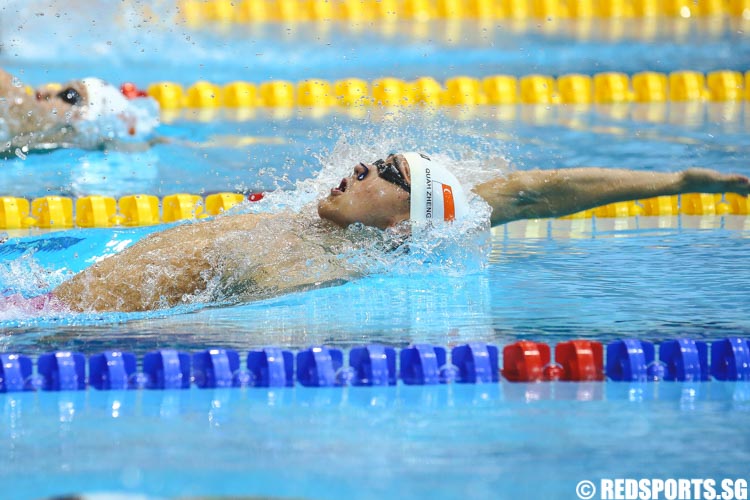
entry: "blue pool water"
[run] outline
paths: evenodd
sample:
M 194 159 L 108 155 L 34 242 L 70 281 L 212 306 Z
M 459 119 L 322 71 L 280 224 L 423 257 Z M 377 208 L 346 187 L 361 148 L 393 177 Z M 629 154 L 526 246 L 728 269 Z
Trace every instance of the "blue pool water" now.
M 4 493 L 9 498 L 25 498 L 74 489 L 139 491 L 155 495 L 231 495 L 248 494 L 301 498 L 381 498 L 395 495 L 406 498 L 574 498 L 577 481 L 621 477 L 747 477 L 747 436 L 741 429 L 749 423 L 747 384 L 712 383 L 692 385 L 666 384 L 632 387 L 627 384 L 512 384 L 476 386 L 326 389 L 189 391 L 101 392 L 7 396 L 3 416 L 4 456 Z M 547 390 L 560 398 L 550 401 Z
M 577 482 L 602 478 L 746 478 L 750 451 L 750 388 L 747 383 L 714 382 L 694 384 L 561 383 L 423 387 L 266 390 L 262 389 L 0 394 L 0 480 L 3 498 L 28 499 L 81 491 L 137 492 L 156 497 L 245 495 L 315 498 L 574 498 Z M 200 305 L 150 313 L 73 315 L 0 313 L 0 351 L 36 354 L 65 349 L 91 354 L 115 347 L 141 355 L 160 347 L 195 351 L 211 346 L 245 351 L 271 344 L 297 350 L 320 343 L 345 350 L 374 341 L 399 348 L 418 341 L 450 346 L 477 340 L 503 346 L 522 338 L 554 343 L 578 337 L 606 342 L 634 337 L 657 342 L 685 336 L 709 341 L 731 336 L 750 337 L 749 218 L 736 216 L 680 218 L 521 222 L 493 230 L 482 249 L 474 239 L 457 251 L 455 263 L 435 262 L 425 270 L 398 266 L 344 285 L 232 306 Z M 340 110 L 318 115 L 305 111 L 260 110 L 246 117 L 219 110 L 213 117 L 186 113 L 166 117 L 158 132 L 171 141 L 138 153 L 66 150 L 0 161 L 0 193 L 31 198 L 52 193 L 66 196 L 271 191 L 279 191 L 246 210 L 270 211 L 311 201 L 327 176 L 392 151 L 420 149 L 463 160 L 459 171 L 469 184 L 512 169 L 549 168 L 590 165 L 666 171 L 697 165 L 750 175 L 750 110 L 742 103 L 570 108 L 521 106 L 430 112 L 369 110 L 363 117 Z M 725 20 L 718 30 L 694 19 L 661 26 L 654 38 L 643 37 L 635 24 L 617 38 L 600 25 L 587 40 L 565 28 L 466 25 L 451 39 L 444 23 L 429 23 L 425 36 L 407 22 L 393 35 L 377 26 L 355 29 L 334 24 L 323 37 L 316 27 L 190 27 L 165 21 L 137 22 L 138 3 L 32 2 L 3 3 L 0 66 L 34 84 L 95 74 L 119 82 L 250 80 L 396 76 L 400 77 L 584 72 L 749 69 L 750 43 L 742 30 Z M 0 290 L 31 295 L 48 290 L 95 259 L 161 228 L 75 230 L 51 233 L 13 233 L 0 248 Z M 165 2 L 153 7 L 164 17 L 171 8 Z M 119 27 L 117 34 L 107 28 L 107 19 Z

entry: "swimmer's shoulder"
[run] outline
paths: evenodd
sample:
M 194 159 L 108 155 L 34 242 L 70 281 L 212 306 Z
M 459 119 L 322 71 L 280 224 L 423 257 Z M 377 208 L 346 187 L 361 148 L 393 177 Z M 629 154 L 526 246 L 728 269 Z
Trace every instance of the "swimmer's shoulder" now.
M 249 233 L 255 233 L 262 229 L 271 224 L 276 228 L 273 232 L 283 232 L 282 228 L 290 226 L 290 219 L 288 214 L 248 213 L 235 214 L 231 213 L 216 216 L 206 220 L 188 221 L 179 224 L 164 231 L 153 233 L 145 239 L 150 240 L 191 240 L 195 241 L 216 239 L 225 236 L 229 237 L 235 234 L 249 236 Z M 270 232 L 266 230 L 264 234 Z
M 238 230 L 247 231 L 255 228 L 263 221 L 282 221 L 291 215 L 284 213 L 241 213 L 235 214 L 231 213 L 229 214 L 222 214 L 206 222 L 197 224 L 199 226 L 206 225 L 206 228 L 225 230 Z

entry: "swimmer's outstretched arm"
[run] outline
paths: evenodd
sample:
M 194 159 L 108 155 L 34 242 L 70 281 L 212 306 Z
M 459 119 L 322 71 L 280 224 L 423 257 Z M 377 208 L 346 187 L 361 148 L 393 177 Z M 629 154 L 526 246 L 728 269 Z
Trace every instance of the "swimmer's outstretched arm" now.
M 5 106 L 6 112 L 11 119 L 10 123 L 15 124 L 10 131 L 12 135 L 35 133 L 57 125 L 64 127 L 67 120 L 62 114 L 58 114 L 53 105 L 45 101 L 38 101 L 35 97 L 28 94 L 24 85 L 19 82 L 9 73 L 0 68 L 0 106 Z M 0 117 L 4 114 L 0 111 Z
M 21 92 L 22 89 L 13 84 L 13 75 L 2 69 L 0 69 L 0 97 L 5 97 L 11 94 L 15 94 L 17 92 Z
M 743 195 L 750 194 L 750 181 L 743 175 L 723 174 L 713 170 L 695 168 L 673 173 L 646 172 L 621 169 L 591 168 L 569 168 L 571 169 L 520 171 L 514 172 L 506 177 L 491 180 L 475 187 L 474 191 L 492 206 L 491 222 L 493 226 L 521 219 L 559 217 L 610 203 L 693 192 L 712 193 L 734 192 Z

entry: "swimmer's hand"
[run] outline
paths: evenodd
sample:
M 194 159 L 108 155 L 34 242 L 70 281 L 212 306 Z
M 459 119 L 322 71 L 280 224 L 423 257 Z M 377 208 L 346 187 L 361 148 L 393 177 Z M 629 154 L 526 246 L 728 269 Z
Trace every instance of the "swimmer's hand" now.
M 731 192 L 746 196 L 750 194 L 750 179 L 745 176 L 737 174 L 723 174 L 713 170 L 698 168 L 691 168 L 682 172 L 682 180 L 684 187 L 683 192 L 718 193 Z

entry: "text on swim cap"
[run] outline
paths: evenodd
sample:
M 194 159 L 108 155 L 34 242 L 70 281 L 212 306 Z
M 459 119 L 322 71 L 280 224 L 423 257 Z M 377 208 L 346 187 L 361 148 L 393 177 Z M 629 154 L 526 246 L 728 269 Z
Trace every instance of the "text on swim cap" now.
M 426 184 L 426 211 L 425 216 L 428 220 L 432 218 L 432 186 L 431 173 L 429 168 L 425 168 Z

